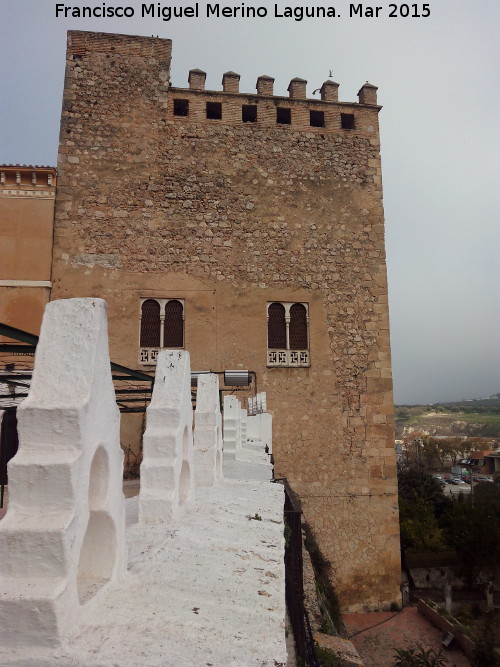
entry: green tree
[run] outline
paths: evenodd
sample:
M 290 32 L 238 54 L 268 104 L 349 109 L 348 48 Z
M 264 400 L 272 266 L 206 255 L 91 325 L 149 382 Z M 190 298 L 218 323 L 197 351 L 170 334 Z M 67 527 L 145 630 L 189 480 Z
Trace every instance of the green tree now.
M 494 485 L 486 483 L 476 486 L 476 500 L 473 507 L 468 500 L 462 499 L 452 503 L 442 517 L 440 523 L 448 545 L 456 551 L 459 564 L 457 571 L 457 575 L 463 578 L 471 588 L 475 583 L 483 583 L 494 579 L 500 558 L 500 493 L 492 497 L 492 491 L 484 487 L 490 487 L 494 490 Z
M 443 494 L 441 484 L 434 477 L 424 470 L 411 468 L 406 468 L 400 467 L 398 470 L 398 489 L 399 497 L 412 502 L 417 498 L 429 503 L 434 507 L 441 506 L 445 499 Z
M 435 516 L 432 504 L 426 502 L 420 498 L 416 498 L 412 503 L 403 498 L 400 501 L 400 535 L 402 549 L 408 552 L 433 551 L 438 551 L 444 548 L 445 544 L 443 538 L 442 531 Z
M 399 467 L 398 472 L 398 485 L 400 516 L 401 554 L 402 566 L 407 576 L 410 587 L 414 588 L 413 578 L 407 564 L 407 553 L 411 552 L 440 550 L 444 544 L 442 531 L 437 519 L 443 512 L 449 501 L 444 497 L 441 486 L 437 480 L 425 471 L 417 469 Z

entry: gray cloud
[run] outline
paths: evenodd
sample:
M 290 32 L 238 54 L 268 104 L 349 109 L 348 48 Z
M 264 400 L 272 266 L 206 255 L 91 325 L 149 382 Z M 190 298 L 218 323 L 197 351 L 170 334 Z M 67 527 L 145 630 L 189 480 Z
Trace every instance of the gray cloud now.
M 276 93 L 285 94 L 289 80 L 296 75 L 309 80 L 309 94 L 327 78 L 330 68 L 340 85 L 340 100 L 355 101 L 358 88 L 367 80 L 379 86 L 384 184 L 395 397 L 397 402 L 428 402 L 486 395 L 500 390 L 499 244 L 498 223 L 498 71 L 493 35 L 499 12 L 496 0 L 474 3 L 457 0 L 431 0 L 431 18 L 348 19 L 344 0 L 334 3 L 342 15 L 337 19 L 310 19 L 299 22 L 281 19 L 183 19 L 169 22 L 147 19 L 116 20 L 108 19 L 80 20 L 54 18 L 54 1 L 26 0 L 1 4 L 2 35 L 0 46 L 2 90 L 0 160 L 8 163 L 55 164 L 64 69 L 65 33 L 68 28 L 168 37 L 173 39 L 173 84 L 186 85 L 188 69 L 199 66 L 208 72 L 207 87 L 219 89 L 222 73 L 230 69 L 241 73 L 241 90 L 253 93 L 257 76 L 264 73 L 276 77 Z M 141 3 L 130 1 L 126 4 L 139 7 Z M 89 1 L 77 4 L 102 5 Z

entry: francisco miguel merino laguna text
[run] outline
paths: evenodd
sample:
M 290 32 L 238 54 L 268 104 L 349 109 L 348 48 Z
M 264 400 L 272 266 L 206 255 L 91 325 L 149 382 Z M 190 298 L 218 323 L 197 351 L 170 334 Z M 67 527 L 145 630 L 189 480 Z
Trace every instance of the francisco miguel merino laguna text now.
M 339 16 L 336 10 L 333 6 L 309 6 L 281 7 L 274 3 L 274 13 L 270 14 L 267 7 L 241 4 L 234 6 L 228 6 L 217 3 L 206 3 L 205 10 L 205 18 L 263 18 L 271 15 L 276 18 L 292 18 L 296 21 L 300 21 L 304 18 L 327 18 Z M 104 3 L 93 7 L 87 6 L 72 6 L 61 3 L 56 3 L 55 8 L 56 17 L 87 18 L 131 18 L 135 16 L 136 10 L 130 6 L 117 6 Z M 162 5 L 158 3 L 142 3 L 139 15 L 143 18 L 158 18 L 164 21 L 169 21 L 174 18 L 200 18 L 199 2 L 190 6 Z

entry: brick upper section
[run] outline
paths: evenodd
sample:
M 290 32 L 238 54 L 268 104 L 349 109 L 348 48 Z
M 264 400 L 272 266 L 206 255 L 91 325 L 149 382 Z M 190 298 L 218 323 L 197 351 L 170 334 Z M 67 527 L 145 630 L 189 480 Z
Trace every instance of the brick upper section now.
M 288 130 L 292 128 L 322 133 L 348 133 L 373 139 L 378 136 L 378 114 L 380 106 L 367 106 L 354 103 L 324 101 L 317 99 L 301 99 L 286 97 L 204 90 L 200 90 L 171 87 L 168 94 L 167 107 L 167 116 L 175 121 L 236 125 L 242 123 L 242 105 L 257 105 L 257 121 L 245 123 L 246 127 L 276 127 Z M 221 103 L 222 119 L 207 119 L 206 106 L 210 102 Z M 174 111 L 174 102 L 177 99 L 187 100 L 189 109 L 187 116 L 175 116 Z M 277 107 L 291 110 L 291 124 L 277 124 Z M 318 111 L 324 113 L 324 126 L 316 127 L 311 125 L 310 111 Z M 350 130 L 342 129 L 341 114 L 354 114 L 354 128 Z
M 172 45 L 171 40 L 157 38 L 105 33 L 101 32 L 68 31 L 67 50 L 68 56 L 77 55 L 83 55 L 91 51 L 103 53 L 115 53 L 121 55 L 131 56 L 152 57 L 170 64 Z

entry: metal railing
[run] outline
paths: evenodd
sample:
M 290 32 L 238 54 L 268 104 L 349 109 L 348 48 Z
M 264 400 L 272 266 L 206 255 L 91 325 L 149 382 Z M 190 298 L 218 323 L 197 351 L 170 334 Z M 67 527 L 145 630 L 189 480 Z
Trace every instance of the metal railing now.
M 306 667 L 321 667 L 315 652 L 313 636 L 304 602 L 302 541 L 302 513 L 298 499 L 292 490 L 287 480 L 283 478 L 274 481 L 283 483 L 285 491 L 284 516 L 285 532 L 285 592 L 288 614 L 294 638 L 297 662 Z

